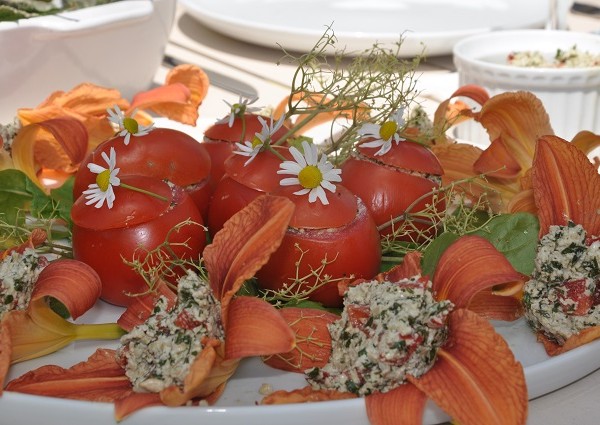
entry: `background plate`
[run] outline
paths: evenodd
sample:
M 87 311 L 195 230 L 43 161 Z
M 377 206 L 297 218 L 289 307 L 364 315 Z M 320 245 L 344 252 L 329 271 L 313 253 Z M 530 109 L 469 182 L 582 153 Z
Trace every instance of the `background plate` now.
M 188 13 L 213 30 L 244 41 L 274 48 L 279 45 L 288 50 L 309 51 L 330 24 L 338 39 L 338 48 L 346 47 L 350 51 L 369 49 L 375 41 L 384 44 L 397 42 L 404 33 L 404 40 L 400 54 L 404 56 L 414 56 L 422 53 L 424 48 L 427 55 L 450 54 L 453 46 L 458 40 L 473 34 L 499 29 L 540 28 L 545 26 L 549 9 L 549 0 L 367 0 L 179 0 Z

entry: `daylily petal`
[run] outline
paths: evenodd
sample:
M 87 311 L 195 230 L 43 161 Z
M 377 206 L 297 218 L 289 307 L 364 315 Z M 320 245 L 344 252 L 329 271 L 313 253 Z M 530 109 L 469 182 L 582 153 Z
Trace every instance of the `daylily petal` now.
M 280 312 L 295 335 L 296 345 L 291 351 L 282 352 L 262 359 L 266 364 L 277 369 L 301 373 L 312 367 L 323 367 L 329 359 L 331 348 L 331 336 L 327 326 L 337 320 L 340 316 L 323 310 L 308 308 L 288 307 L 280 310 Z
M 279 246 L 284 235 L 294 210 L 294 204 L 286 198 L 264 195 L 255 200 L 228 220 L 223 227 L 213 238 L 213 243 L 204 250 L 203 255 L 213 292 L 217 298 L 221 300 L 223 321 L 226 328 L 228 304 L 230 300 L 240 288 L 244 281 L 252 277 L 268 260 L 270 256 Z
M 476 236 L 463 236 L 447 248 L 438 262 L 433 278 L 433 290 L 437 300 L 447 299 L 453 302 L 457 308 L 468 308 L 471 301 L 476 294 L 485 289 L 489 289 L 500 285 L 512 288 L 511 293 L 515 293 L 524 285 L 523 276 L 515 270 L 507 259 L 486 239 Z
M 469 178 L 472 182 L 461 185 L 461 187 L 456 189 L 470 198 L 476 200 L 485 194 L 495 212 L 501 212 L 503 204 L 508 203 L 515 193 L 519 189 L 517 183 L 513 186 L 504 184 L 500 185 L 495 185 L 493 179 L 488 180 L 478 177 L 474 169 L 474 164 L 481 155 L 483 151 L 479 148 L 469 144 L 463 143 L 449 143 L 432 146 L 432 150 L 440 162 L 444 170 L 442 177 L 442 185 L 447 186 L 453 182 Z
M 100 279 L 96 272 L 87 264 L 80 261 L 68 259 L 62 259 L 50 263 L 42 270 L 36 282 L 32 296 L 32 301 L 38 300 L 48 296 L 55 298 L 63 304 L 74 320 L 93 307 L 100 296 L 102 284 Z
M 1 397 L 4 386 L 5 377 L 7 376 L 11 361 L 12 351 L 12 347 L 11 336 L 9 328 L 7 324 L 0 320 L 0 395 Z
M 255 297 L 241 296 L 232 300 L 229 305 L 225 342 L 225 358 L 231 359 L 262 355 L 269 355 L 288 352 L 295 347 L 295 337 L 294 333 L 278 310 L 266 301 Z
M 527 170 L 531 167 L 536 141 L 541 136 L 554 134 L 549 121 L 549 117 L 544 108 L 542 103 L 536 96 L 529 92 L 511 92 L 497 95 L 489 99 L 482 108 L 477 119 L 488 131 L 492 143 L 475 164 L 475 169 L 479 172 L 492 173 L 490 175 L 505 178 L 512 178 Z
M 38 172 L 44 168 L 70 173 L 75 172 L 80 162 L 85 158 L 88 145 L 88 137 L 86 129 L 81 122 L 71 118 L 56 118 L 23 127 L 15 138 L 12 147 L 12 155 L 14 166 L 22 171 L 43 190 L 49 191 L 38 178 Z
M 133 413 L 144 408 L 154 406 L 164 406 L 164 403 L 162 402 L 158 393 L 137 393 L 131 392 L 131 393 L 115 401 L 115 420 L 119 422 Z
M 29 236 L 28 240 L 17 246 L 11 247 L 3 251 L 0 251 L 0 260 L 4 259 L 7 255 L 14 251 L 21 253 L 23 253 L 26 248 L 34 248 L 40 245 L 46 241 L 47 235 L 45 231 L 39 228 L 37 228 L 32 230 L 31 234 Z
M 466 97 L 476 102 L 480 105 L 484 105 L 489 99 L 489 95 L 483 87 L 475 85 L 466 85 L 460 87 L 446 100 L 439 104 L 434 114 L 433 124 L 434 126 L 434 134 L 439 135 L 436 140 L 436 144 L 442 144 L 447 141 L 445 134 L 448 129 L 454 125 L 464 120 L 463 116 L 472 116 L 470 109 L 464 102 L 457 102 L 458 107 L 454 106 L 450 104 L 453 98 L 458 97 Z
M 423 392 L 410 383 L 407 383 L 385 393 L 377 393 L 367 396 L 365 401 L 368 418 L 371 425 L 395 425 L 399 423 L 403 425 L 418 425 L 422 424 L 423 418 L 423 414 L 427 397 Z
M 476 294 L 471 301 L 468 308 L 472 311 L 487 319 L 507 321 L 514 321 L 523 315 L 523 305 L 520 296 L 500 296 L 489 289 L 484 289 Z
M 569 220 L 582 225 L 590 235 L 600 235 L 600 175 L 584 153 L 573 145 L 557 137 L 548 136 L 542 138 L 538 141 L 536 153 L 533 164 L 532 177 L 533 186 L 540 224 L 540 237 L 548 233 L 550 225 L 567 225 Z
M 11 311 L 6 314 L 3 320 L 8 326 L 12 348 L 11 362 L 15 363 L 43 356 L 56 351 L 76 340 L 83 339 L 118 339 L 123 333 L 120 327 L 115 324 L 74 324 L 62 318 L 49 307 L 44 299 L 32 300 L 28 311 Z
M 93 147 L 113 135 L 114 131 L 106 118 L 106 109 L 118 105 L 123 109 L 127 109 L 129 102 L 123 98 L 118 90 L 105 88 L 89 83 L 83 83 L 66 92 L 58 91 L 53 93 L 43 102 L 34 109 L 18 109 L 18 116 L 24 126 L 30 124 L 57 118 L 71 117 L 83 123 L 89 133 L 89 146 Z
M 131 393 L 132 387 L 122 368 L 116 361 L 114 350 L 104 349 L 97 349 L 88 359 L 69 368 L 65 368 L 53 365 L 47 365 L 31 371 L 12 381 L 7 386 L 7 390 L 16 392 L 53 397 L 103 402 L 112 402 Z
M 438 351 L 438 358 L 433 368 L 419 378 L 409 377 L 409 381 L 422 391 L 455 420 L 463 425 L 502 424 L 525 424 L 527 415 L 527 391 L 523 368 L 515 359 L 512 352 L 502 337 L 496 333 L 488 321 L 465 309 L 458 309 L 449 315 L 449 338 L 445 346 Z
M 316 390 L 309 386 L 291 391 L 280 390 L 272 393 L 262 399 L 260 404 L 267 405 L 314 402 L 339 400 L 357 398 L 355 394 L 348 392 L 341 392 L 334 390 L 330 390 L 324 389 L 320 390 Z
M 579 131 L 572 140 L 571 143 L 576 146 L 585 154 L 588 155 L 596 148 L 600 147 L 600 135 L 593 133 L 589 131 Z
M 166 78 L 165 85 L 136 95 L 132 101 L 130 111 L 137 108 L 151 110 L 158 114 L 185 124 L 191 125 L 195 125 L 198 118 L 198 108 L 206 96 L 209 85 L 209 79 L 206 73 L 202 69 L 197 66 L 189 64 L 177 66 L 170 71 Z

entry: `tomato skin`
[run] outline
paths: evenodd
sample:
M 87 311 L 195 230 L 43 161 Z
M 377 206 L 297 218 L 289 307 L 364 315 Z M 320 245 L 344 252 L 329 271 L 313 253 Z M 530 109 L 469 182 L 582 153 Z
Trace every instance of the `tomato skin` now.
M 81 164 L 76 175 L 74 186 L 74 194 L 75 200 L 90 184 L 95 182 L 96 174 L 91 172 L 86 165 L 90 163 L 107 166 L 101 156 L 103 152 L 109 154 L 111 148 L 115 149 L 118 167 L 121 174 L 148 176 L 167 180 L 184 188 L 191 195 L 202 214 L 206 217 L 208 206 L 208 201 L 212 192 L 209 182 L 211 166 L 210 156 L 204 145 L 184 132 L 175 129 L 163 128 L 154 128 L 147 135 L 131 138 L 129 144 L 125 145 L 123 136 L 117 136 L 107 140 L 96 147 Z
M 246 141 L 251 141 L 256 133 L 260 133 L 262 129 L 262 125 L 259 120 L 260 115 L 247 113 L 242 117 L 235 117 L 232 127 L 229 127 L 228 122 L 214 124 L 207 129 L 204 134 L 204 144 L 210 156 L 212 164 L 211 175 L 211 180 L 213 187 L 219 182 L 226 172 L 225 162 L 233 153 L 236 149 L 235 142 L 242 143 Z M 278 142 L 288 131 L 284 124 L 272 137 L 272 143 Z M 266 117 L 262 117 L 267 123 L 270 118 Z
M 143 259 L 145 251 L 152 250 L 164 242 L 170 229 L 187 219 L 202 224 L 202 217 L 190 196 L 179 186 L 170 187 L 160 180 L 143 176 L 123 176 L 122 181 L 133 186 L 145 189 L 167 197 L 171 202 L 165 202 L 144 194 L 120 187 L 114 187 L 116 199 L 112 210 L 105 206 L 98 209 L 91 205 L 85 205 L 86 200 L 83 196 L 78 198 L 72 207 L 72 216 L 74 223 L 72 232 L 73 257 L 90 265 L 98 274 L 102 281 L 101 299 L 116 305 L 127 306 L 133 299 L 126 293 L 135 294 L 146 291 L 148 287 L 145 281 L 125 263 L 123 259 L 130 261 L 135 257 Z M 198 258 L 206 243 L 206 235 L 202 226 L 190 224 L 182 227 L 178 232 L 172 232 L 168 241 L 175 243 L 186 243 L 188 248 L 172 244 L 172 249 L 178 257 L 194 260 Z
M 440 178 L 443 170 L 434 154 L 425 147 L 413 142 L 403 141 L 398 146 L 394 144 L 392 148 L 387 154 L 375 157 L 372 153 L 378 149 L 359 148 L 360 155 L 351 156 L 341 165 L 344 185 L 364 201 L 378 227 L 394 218 L 402 216 L 408 207 L 420 197 L 440 186 Z M 415 212 L 424 210 L 428 204 L 433 204 L 433 196 L 428 196 L 415 204 L 410 211 Z M 380 230 L 382 236 L 392 235 L 393 227 L 389 226 Z M 422 225 L 414 224 L 423 231 L 429 227 L 426 223 Z M 425 176 L 434 176 L 429 178 Z
M 225 173 L 214 189 L 209 207 L 207 223 L 211 234 L 215 234 L 231 216 L 243 208 L 258 196 L 275 191 L 279 188 L 279 182 L 282 177 L 277 172 L 282 161 L 280 158 L 270 152 L 261 152 L 247 165 L 248 157 L 235 154 L 231 155 L 224 163 Z M 288 148 L 276 146 L 274 147 L 285 159 L 293 159 Z
M 310 275 L 312 271 L 320 267 L 324 258 L 329 262 L 322 273 L 337 279 L 349 277 L 370 279 L 379 272 L 381 261 L 380 237 L 373 220 L 363 203 L 357 199 L 354 217 L 347 223 L 338 227 L 306 228 L 288 228 L 280 246 L 256 275 L 260 287 L 276 291 L 283 289 L 283 285 L 291 283 L 295 276 L 311 276 L 303 282 L 302 287 L 309 290 L 317 281 L 316 277 Z M 319 302 L 328 307 L 341 307 L 343 298 L 338 291 L 337 281 L 331 281 L 309 295 L 309 299 Z M 336 215 L 336 205 L 328 205 L 329 215 Z M 337 191 L 351 193 L 338 184 Z M 298 202 L 306 201 L 306 195 L 300 199 L 296 196 Z M 328 198 L 333 200 L 332 194 L 328 194 Z M 302 209 L 295 212 L 302 214 Z

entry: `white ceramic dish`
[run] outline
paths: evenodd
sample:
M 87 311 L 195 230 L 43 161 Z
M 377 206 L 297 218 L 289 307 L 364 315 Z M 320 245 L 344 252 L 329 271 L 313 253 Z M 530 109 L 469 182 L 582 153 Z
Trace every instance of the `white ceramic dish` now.
M 507 91 L 526 90 L 532 92 L 541 99 L 549 115 L 551 124 L 557 136 L 570 140 L 579 130 L 589 130 L 600 134 L 600 67 L 590 68 L 525 68 L 508 65 L 505 61 L 509 53 L 515 51 L 540 51 L 552 58 L 558 48 L 565 50 L 575 45 L 579 50 L 600 54 L 600 35 L 565 31 L 529 30 L 501 31 L 478 35 L 464 39 L 454 46 L 454 62 L 458 71 L 460 85 L 477 84 L 487 88 L 491 95 Z M 480 132 L 476 126 L 461 126 L 458 136 L 462 139 L 475 141 L 488 135 Z
M 211 408 L 189 407 L 172 408 L 158 407 L 145 409 L 126 419 L 123 425 L 163 425 L 170 422 L 179 425 L 282 425 L 298 425 L 330 423 L 342 423 L 346 425 L 368 425 L 363 399 L 305 404 L 274 406 L 255 406 L 262 397 L 258 389 L 264 384 L 270 384 L 275 389 L 291 389 L 303 387 L 306 383 L 301 375 L 282 372 L 265 366 L 257 359 L 250 359 L 244 362 L 230 381 L 224 394 L 217 404 Z M 530 398 L 534 398 L 562 387 L 600 368 L 600 340 L 553 358 L 548 357 L 523 319 L 513 323 L 495 323 L 496 329 L 505 337 L 516 356 L 524 366 Z M 0 423 L 14 425 L 30 425 L 38 422 L 42 414 L 46 425 L 115 425 L 112 404 L 75 401 L 5 392 L 0 399 Z M 15 365 L 10 369 L 9 380 L 31 369 L 47 364 L 56 364 L 67 367 L 86 359 L 98 346 L 115 348 L 114 342 L 103 343 L 79 342 L 46 357 Z M 79 321 L 97 323 L 114 320 L 123 309 L 100 302 L 95 308 L 82 317 Z M 450 419 L 430 401 L 426 408 L 423 424 L 428 425 L 444 422 Z
M 363 399 L 329 402 L 275 406 L 255 406 L 262 397 L 258 389 L 264 384 L 268 384 L 275 390 L 283 389 L 290 390 L 303 387 L 306 383 L 302 375 L 284 372 L 267 367 L 258 359 L 248 359 L 243 361 L 216 405 L 209 408 L 189 407 L 172 408 L 158 407 L 145 409 L 124 420 L 123 425 L 163 425 L 170 422 L 179 425 L 298 425 L 332 423 L 348 425 L 369 425 Z M 515 355 L 524 367 L 530 400 L 567 385 L 600 368 L 600 339 L 591 343 L 556 357 L 549 357 L 526 323 L 523 319 L 515 322 L 495 322 L 494 326 L 499 333 L 504 336 Z M 44 425 L 80 425 L 84 416 L 86 425 L 115 425 L 112 404 L 75 401 L 5 392 L 0 399 L 0 424 L 27 425 L 38 422 L 41 411 L 44 416 Z M 13 379 L 32 369 L 48 364 L 54 364 L 67 367 L 84 360 L 99 347 L 116 348 L 116 342 L 97 342 L 88 341 L 75 343 L 54 354 L 12 366 L 8 378 Z M 79 319 L 80 323 L 94 323 L 113 322 L 124 310 L 100 301 L 94 308 Z M 200 140 L 204 129 L 215 120 L 202 117 L 195 128 L 164 119 L 156 119 L 157 126 L 180 129 Z M 423 425 L 431 425 L 448 421 L 449 417 L 430 401 L 425 410 Z
M 0 22 L 0 47 L 3 58 L 0 62 L 0 123 L 11 122 L 15 112 L 15 107 L 35 107 L 55 90 L 68 90 L 83 82 L 90 82 L 103 86 L 119 89 L 127 99 L 137 92 L 149 88 L 162 59 L 174 16 L 176 0 L 125 0 L 119 2 L 87 8 L 55 15 L 26 19 L 15 22 Z
M 404 56 L 414 56 L 422 53 L 424 48 L 427 55 L 449 54 L 457 41 L 467 36 L 496 29 L 539 28 L 545 26 L 549 9 L 547 0 L 373 0 L 367 2 L 354 0 L 179 0 L 182 6 L 204 25 L 220 33 L 252 43 L 274 48 L 279 44 L 287 50 L 308 51 L 324 32 L 326 27 L 331 24 L 338 39 L 338 47 L 346 46 L 348 51 L 359 51 L 369 48 L 376 42 L 384 44 L 398 42 L 401 34 L 405 37 L 400 54 Z

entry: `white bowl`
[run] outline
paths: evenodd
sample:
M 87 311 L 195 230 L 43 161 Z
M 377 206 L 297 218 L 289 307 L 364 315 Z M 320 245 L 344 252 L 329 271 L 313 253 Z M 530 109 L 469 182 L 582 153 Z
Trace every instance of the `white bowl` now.
M 566 50 L 575 45 L 578 50 L 600 55 L 600 35 L 596 34 L 562 31 L 538 30 L 515 30 L 494 32 L 470 37 L 457 43 L 453 49 L 455 66 L 458 72 L 460 85 L 475 84 L 485 87 L 491 95 L 509 91 L 525 90 L 533 92 L 543 103 L 549 115 L 552 127 L 556 135 L 570 140 L 579 130 L 589 130 L 600 134 L 600 67 L 588 68 L 525 68 L 508 65 L 506 59 L 509 53 L 516 51 L 540 51 L 552 58 L 558 48 Z M 460 126 L 458 130 L 461 139 L 478 141 L 482 136 L 481 131 L 474 125 Z
M 18 107 L 35 107 L 55 90 L 69 90 L 80 83 L 89 82 L 106 87 L 119 89 L 125 98 L 130 99 L 136 92 L 149 88 L 161 61 L 174 18 L 176 0 L 127 0 L 54 15 L 25 19 L 15 22 L 0 22 L 0 49 L 3 58 L 0 62 L 0 123 L 11 122 Z

